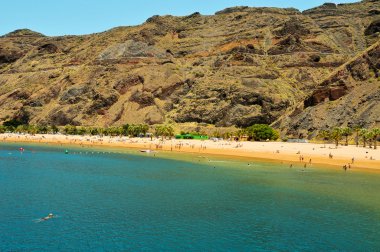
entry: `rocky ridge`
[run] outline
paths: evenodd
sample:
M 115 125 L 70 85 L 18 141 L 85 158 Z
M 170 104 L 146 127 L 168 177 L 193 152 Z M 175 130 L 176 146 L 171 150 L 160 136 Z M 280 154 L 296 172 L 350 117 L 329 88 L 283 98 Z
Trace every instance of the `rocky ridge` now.
M 28 30 L 18 30 L 0 38 L 0 122 L 11 118 L 28 116 L 30 123 L 39 124 L 103 126 L 118 125 L 126 123 L 142 123 L 155 124 L 167 121 L 208 123 L 220 126 L 246 126 L 256 123 L 273 123 L 284 130 L 288 125 L 293 130 L 290 134 L 323 126 L 312 120 L 301 119 L 301 114 L 320 107 L 321 100 L 326 101 L 326 91 L 332 107 L 338 108 L 337 100 L 342 100 L 342 104 L 359 99 L 356 90 L 353 97 L 345 99 L 357 88 L 375 97 L 378 90 L 377 65 L 363 63 L 353 64 L 352 57 L 365 54 L 375 62 L 374 57 L 368 54 L 376 50 L 379 37 L 380 1 L 366 1 L 350 4 L 328 4 L 302 12 L 292 9 L 236 7 L 223 10 L 209 17 L 196 13 L 184 17 L 164 16 L 153 16 L 141 25 L 133 27 L 119 27 L 100 33 L 83 36 L 48 37 Z M 298 127 L 288 123 L 285 117 L 293 119 L 290 115 L 297 109 L 302 113 L 295 112 L 302 122 Z M 335 74 L 343 66 L 350 77 L 349 81 Z M 345 114 L 336 114 L 336 124 L 344 124 Z M 376 115 L 358 118 L 369 125 Z M 364 103 L 352 104 L 356 111 L 361 110 Z M 325 77 L 333 75 L 338 79 L 329 78 Z M 322 86 L 329 86 L 327 92 Z M 339 84 L 342 79 L 344 86 Z

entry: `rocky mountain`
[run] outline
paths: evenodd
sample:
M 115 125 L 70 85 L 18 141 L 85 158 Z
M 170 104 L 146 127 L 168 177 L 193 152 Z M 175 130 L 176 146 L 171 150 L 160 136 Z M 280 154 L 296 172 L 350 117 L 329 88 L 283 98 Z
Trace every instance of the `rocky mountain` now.
M 292 9 L 236 7 L 223 10 L 209 16 L 194 13 L 186 17 L 154 16 L 141 25 L 133 27 L 118 27 L 105 32 L 83 36 L 48 37 L 29 30 L 18 30 L 0 37 L 0 122 L 13 118 L 22 118 L 34 124 L 77 125 L 89 125 L 106 126 L 128 123 L 142 123 L 155 124 L 170 121 L 179 123 L 188 122 L 200 122 L 224 126 L 246 126 L 256 123 L 271 123 L 289 134 L 358 121 L 370 125 L 379 113 L 378 43 L 380 28 L 380 0 L 366 0 L 357 3 L 336 5 L 330 3 L 302 12 Z M 317 120 L 317 116 L 322 118 L 321 122 Z
M 353 127 L 357 126 L 364 127 L 371 127 L 380 119 L 380 40 L 366 50 L 335 70 L 329 77 L 316 87 L 312 94 L 305 99 L 299 106 L 295 107 L 293 111 L 280 118 L 275 124 L 284 134 L 291 135 L 300 135 L 314 137 L 318 130 L 325 130 L 330 128 L 344 126 Z

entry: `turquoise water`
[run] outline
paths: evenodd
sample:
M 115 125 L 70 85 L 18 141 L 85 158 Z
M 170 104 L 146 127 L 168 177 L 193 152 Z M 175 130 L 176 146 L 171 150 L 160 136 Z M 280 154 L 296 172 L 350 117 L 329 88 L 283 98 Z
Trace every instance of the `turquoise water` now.
M 297 167 L 291 169 L 284 165 L 254 162 L 249 167 L 246 161 L 230 161 L 212 157 L 204 158 L 188 155 L 184 161 L 130 153 L 103 153 L 72 150 L 69 155 L 64 155 L 64 149 L 48 146 L 22 146 L 27 150 L 23 153 L 17 152 L 18 146 L 1 144 L 0 152 L 0 251 L 205 251 L 380 251 L 380 174 L 354 172 L 317 168 L 311 168 L 303 172 Z M 51 212 L 59 217 L 39 223 L 37 219 Z

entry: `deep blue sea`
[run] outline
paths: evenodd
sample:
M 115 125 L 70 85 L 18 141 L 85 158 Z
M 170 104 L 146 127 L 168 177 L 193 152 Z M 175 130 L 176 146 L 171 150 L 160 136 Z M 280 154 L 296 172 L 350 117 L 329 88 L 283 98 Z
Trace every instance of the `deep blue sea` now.
M 26 149 L 22 154 L 18 150 L 21 144 L 0 144 L 0 251 L 380 251 L 380 174 L 311 167 L 304 171 L 299 167 L 289 168 L 286 164 L 265 163 L 252 160 L 230 160 L 217 157 L 200 157 L 196 155 L 182 155 L 181 160 L 170 154 L 143 155 L 134 150 L 121 152 L 114 149 L 105 149 L 101 151 L 90 149 L 69 148 L 69 154 L 64 154 L 65 148 L 46 145 L 22 145 Z M 53 212 L 57 217 L 43 222 L 38 219 Z

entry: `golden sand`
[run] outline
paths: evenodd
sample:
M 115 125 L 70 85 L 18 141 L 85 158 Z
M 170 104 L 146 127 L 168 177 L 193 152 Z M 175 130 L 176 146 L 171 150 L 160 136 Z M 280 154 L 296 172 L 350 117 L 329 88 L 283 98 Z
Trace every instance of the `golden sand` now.
M 54 135 L 50 134 L 42 135 L 26 135 L 6 133 L 0 135 L 0 142 L 18 142 L 41 143 L 60 144 L 64 145 L 68 144 L 72 144 L 91 147 L 100 146 L 157 150 L 161 151 L 208 154 L 235 157 L 272 160 L 294 165 L 323 164 L 333 166 L 342 167 L 349 164 L 352 169 L 375 169 L 380 171 L 380 149 L 367 148 L 352 146 L 340 146 L 337 148 L 331 144 L 299 143 L 271 142 L 247 142 L 200 140 L 179 140 L 175 139 L 169 140 L 141 138 L 84 136 L 76 136 Z

